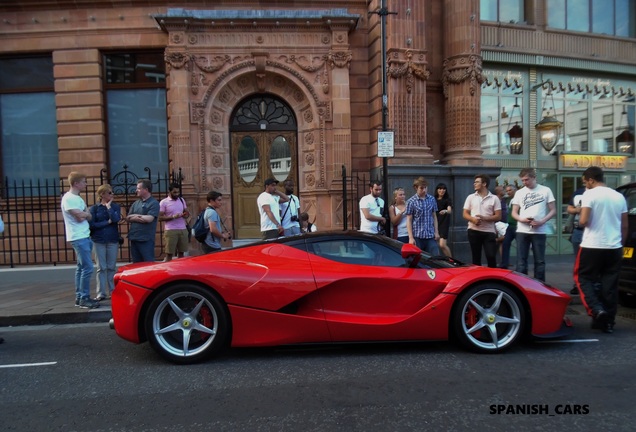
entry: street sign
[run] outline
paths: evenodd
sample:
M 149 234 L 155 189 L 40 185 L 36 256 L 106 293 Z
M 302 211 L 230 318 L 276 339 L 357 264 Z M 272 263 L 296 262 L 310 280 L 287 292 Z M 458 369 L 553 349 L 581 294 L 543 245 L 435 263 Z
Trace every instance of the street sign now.
M 378 157 L 394 157 L 394 131 L 378 131 Z

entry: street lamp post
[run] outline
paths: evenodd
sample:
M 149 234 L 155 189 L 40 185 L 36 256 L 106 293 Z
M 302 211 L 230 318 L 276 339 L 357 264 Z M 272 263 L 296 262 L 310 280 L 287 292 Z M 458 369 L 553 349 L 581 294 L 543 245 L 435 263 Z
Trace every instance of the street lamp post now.
M 387 58 L 386 35 L 386 19 L 387 15 L 392 14 L 397 15 L 397 12 L 389 12 L 386 5 L 386 0 L 381 0 L 381 8 L 371 13 L 377 14 L 381 20 L 381 48 L 382 70 L 382 131 L 386 132 L 388 128 L 388 107 L 387 84 Z M 388 186 L 388 158 L 383 156 L 382 171 L 383 195 L 385 203 L 384 214 L 388 216 L 388 199 L 389 195 Z M 385 227 L 387 235 L 390 236 L 391 224 L 388 222 Z

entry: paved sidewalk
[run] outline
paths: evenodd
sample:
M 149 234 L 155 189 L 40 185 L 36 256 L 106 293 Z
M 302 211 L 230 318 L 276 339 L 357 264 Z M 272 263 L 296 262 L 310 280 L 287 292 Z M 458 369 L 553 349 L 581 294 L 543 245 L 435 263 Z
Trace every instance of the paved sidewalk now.
M 75 265 L 64 265 L 66 266 L 26 267 L 11 269 L 0 269 L 0 327 L 49 324 L 66 324 L 100 322 L 107 322 L 111 317 L 110 300 L 102 301 L 99 309 L 90 310 L 73 306 L 75 298 L 73 285 Z M 572 286 L 573 255 L 565 256 L 547 256 L 547 282 L 568 293 Z M 579 297 L 575 297 L 570 308 L 574 313 L 584 313 Z M 93 276 L 90 296 L 95 296 L 95 281 Z M 532 275 L 532 267 L 529 274 Z

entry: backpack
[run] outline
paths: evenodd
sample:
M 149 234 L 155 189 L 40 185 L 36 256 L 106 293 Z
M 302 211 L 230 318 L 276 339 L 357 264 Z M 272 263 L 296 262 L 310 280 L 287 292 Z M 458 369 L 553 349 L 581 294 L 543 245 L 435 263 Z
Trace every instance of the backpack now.
M 192 233 L 196 240 L 201 243 L 204 243 L 210 230 L 209 225 L 206 220 L 204 216 L 207 209 L 212 207 L 207 207 L 200 212 L 192 228 Z

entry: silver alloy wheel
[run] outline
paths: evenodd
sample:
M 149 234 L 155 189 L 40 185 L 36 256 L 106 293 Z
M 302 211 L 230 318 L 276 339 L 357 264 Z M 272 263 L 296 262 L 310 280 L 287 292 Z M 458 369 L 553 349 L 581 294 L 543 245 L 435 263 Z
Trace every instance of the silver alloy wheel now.
M 189 357 L 196 356 L 206 351 L 213 343 L 217 334 L 219 321 L 215 307 L 209 300 L 200 294 L 188 291 L 175 293 L 163 299 L 153 313 L 152 326 L 152 332 L 159 348 L 171 355 L 181 357 Z
M 469 343 L 479 350 L 493 352 L 503 349 L 515 341 L 521 329 L 522 321 L 522 314 L 519 307 L 518 301 L 502 289 L 491 288 L 477 290 L 464 302 L 461 312 L 461 330 Z

